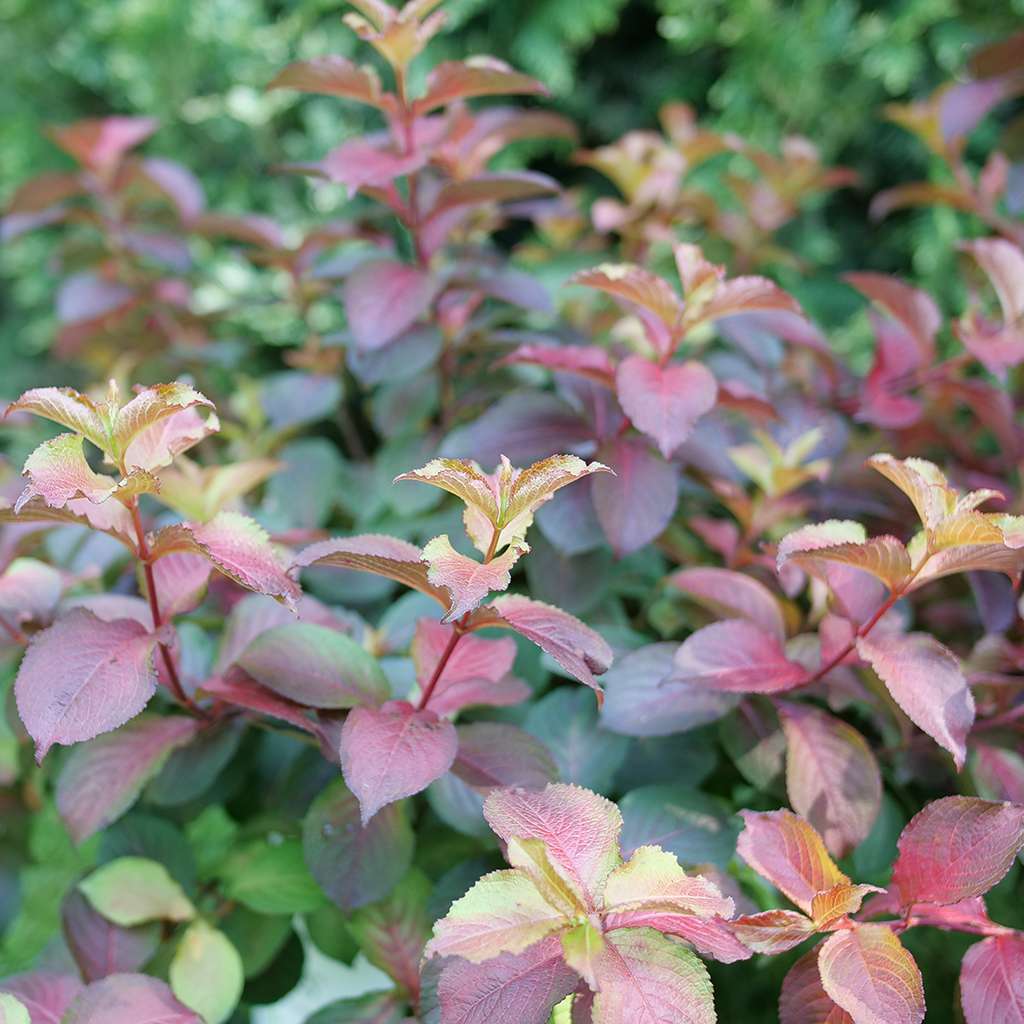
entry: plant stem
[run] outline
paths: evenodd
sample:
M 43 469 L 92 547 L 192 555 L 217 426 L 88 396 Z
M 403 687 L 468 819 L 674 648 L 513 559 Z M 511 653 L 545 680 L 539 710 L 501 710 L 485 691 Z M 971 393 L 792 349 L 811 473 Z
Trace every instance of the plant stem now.
M 164 623 L 159 604 L 152 564 L 152 559 L 139 511 L 137 498 L 133 498 L 130 509 L 135 531 L 139 559 L 143 566 L 148 600 L 152 619 L 154 632 L 159 631 Z M 206 718 L 207 716 L 185 692 L 170 650 L 164 642 L 158 641 L 158 646 L 168 676 L 169 688 L 178 703 L 195 715 Z
M 452 633 L 445 648 L 438 661 L 429 680 L 424 688 L 420 699 L 417 705 L 417 710 L 423 710 L 427 705 L 447 664 L 463 634 L 463 625 L 468 617 L 469 612 L 454 624 Z

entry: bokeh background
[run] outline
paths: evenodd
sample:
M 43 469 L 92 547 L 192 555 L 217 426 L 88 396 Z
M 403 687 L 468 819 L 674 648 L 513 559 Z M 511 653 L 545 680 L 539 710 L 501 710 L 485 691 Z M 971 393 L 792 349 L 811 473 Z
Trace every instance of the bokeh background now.
M 799 220 L 785 242 L 817 268 L 800 295 L 826 327 L 843 322 L 851 296 L 828 285 L 843 268 L 873 268 L 912 276 L 941 293 L 959 228 L 951 210 L 917 211 L 872 225 L 866 210 L 879 188 L 929 175 L 929 157 L 917 140 L 882 117 L 883 104 L 922 96 L 960 74 L 971 48 L 1020 27 L 1024 0 L 514 0 L 452 0 L 446 5 L 453 30 L 436 38 L 422 63 L 472 53 L 492 53 L 539 77 L 552 89 L 554 106 L 577 121 L 584 146 L 607 143 L 631 129 L 656 127 L 658 108 L 667 100 L 687 100 L 711 128 L 731 130 L 769 147 L 787 132 L 805 133 L 821 148 L 825 162 L 849 165 L 860 174 L 860 187 L 841 190 Z M 111 113 L 154 115 L 163 125 L 146 152 L 174 157 L 200 176 L 212 209 L 269 213 L 283 223 L 307 224 L 339 211 L 345 200 L 340 190 L 313 189 L 304 179 L 269 172 L 282 161 L 317 159 L 342 140 L 368 128 L 366 108 L 288 91 L 264 92 L 265 84 L 290 60 L 334 52 L 365 58 L 339 17 L 345 5 L 323 0 L 0 0 L 0 54 L 6 85 L 0 92 L 0 202 L 31 174 L 66 166 L 65 157 L 44 137 L 45 126 Z M 0 357 L 11 391 L 39 379 L 54 330 L 52 299 L 57 278 L 48 264 L 54 233 L 43 231 L 5 247 L 0 264 Z M 547 149 L 539 166 L 565 181 L 611 191 L 597 174 L 570 163 L 571 151 Z M 999 126 L 992 118 L 971 142 L 980 154 L 988 150 Z

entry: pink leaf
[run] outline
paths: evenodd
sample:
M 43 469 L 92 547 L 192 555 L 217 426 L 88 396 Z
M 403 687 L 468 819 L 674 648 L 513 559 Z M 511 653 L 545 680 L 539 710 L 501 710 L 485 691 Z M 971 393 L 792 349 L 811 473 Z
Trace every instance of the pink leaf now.
M 970 769 L 978 794 L 986 799 L 1008 801 L 1012 803 L 1024 805 L 1024 757 L 1013 750 L 987 744 L 977 743 L 972 745 Z
M 76 976 L 46 971 L 33 971 L 28 973 L 12 976 L 0 981 L 0 991 L 15 996 L 28 1010 L 32 1024 L 59 1024 L 68 1007 L 83 988 L 82 982 Z
M 40 762 L 53 744 L 72 744 L 111 731 L 139 713 L 155 692 L 156 680 L 151 655 L 158 639 L 135 620 L 120 619 L 106 623 L 85 609 L 76 608 L 32 639 L 19 670 L 15 686 L 19 715 L 36 744 L 37 758 Z
M 914 288 L 895 278 L 883 274 L 863 272 L 845 274 L 845 280 L 877 305 L 887 314 L 901 325 L 914 339 L 918 346 L 923 364 L 931 365 L 935 352 L 935 336 L 942 324 L 942 316 L 932 297 L 922 290 Z
M 161 923 L 153 922 L 128 928 L 113 924 L 96 911 L 76 887 L 66 894 L 62 908 L 62 926 L 65 940 L 86 981 L 97 981 L 111 974 L 131 972 L 141 969 L 153 956 L 161 941 Z
M 732 917 L 735 908 L 732 898 L 723 896 L 717 886 L 700 875 L 688 876 L 674 855 L 655 845 L 637 847 L 627 863 L 616 868 L 607 879 L 604 890 L 604 905 L 610 911 L 643 910 L 660 910 L 681 912 L 701 917 Z
M 667 459 L 688 438 L 697 420 L 715 406 L 718 390 L 715 377 L 706 367 L 695 361 L 667 365 L 663 367 L 640 356 L 630 356 L 621 363 L 616 374 L 617 394 L 624 410 L 638 429 L 656 441 L 661 452 Z
M 829 997 L 850 1015 L 857 1024 L 920 1024 L 926 1014 L 921 974 L 912 956 L 906 951 L 889 927 L 879 924 L 864 924 L 851 931 L 836 932 L 820 948 L 818 964 L 822 985 Z
M 831 859 L 820 837 L 806 821 L 786 810 L 769 812 L 740 811 L 745 827 L 737 842 L 737 852 L 756 871 L 773 884 L 807 914 L 811 914 L 814 895 L 838 885 L 849 882 L 849 878 L 841 872 Z
M 662 1024 L 668 1020 L 678 1024 L 714 1024 L 716 1019 L 711 982 L 706 968 L 696 956 L 683 945 L 650 929 L 626 929 L 612 932 L 605 936 L 604 948 L 597 958 L 594 969 L 599 988 L 594 997 L 592 1016 L 594 1024 Z
M 878 765 L 868 743 L 858 731 L 840 719 L 806 704 L 779 703 L 778 710 L 787 741 L 787 788 L 790 802 L 794 809 L 812 824 L 834 856 L 842 857 L 864 840 L 870 832 L 880 808 L 882 784 Z
M 187 223 L 193 220 L 201 214 L 205 205 L 205 198 L 201 184 L 193 174 L 178 163 L 160 157 L 149 157 L 141 160 L 138 165 L 138 173 L 141 178 L 157 189 L 173 203 L 181 220 Z
M 218 430 L 220 425 L 217 416 L 211 413 L 204 415 L 194 408 L 185 408 L 164 417 L 142 429 L 135 435 L 124 450 L 124 460 L 127 466 L 149 470 L 155 470 L 168 466 L 176 456 L 189 450 L 205 438 Z
M 504 365 L 530 364 L 542 366 L 555 372 L 569 372 L 586 378 L 608 387 L 613 387 L 615 379 L 615 367 L 610 356 L 606 350 L 597 346 L 535 344 L 523 344 L 500 361 Z
M 413 104 L 417 114 L 423 114 L 457 100 L 494 95 L 546 95 L 548 91 L 542 83 L 517 71 L 502 61 L 492 57 L 480 55 L 471 57 L 464 61 L 447 61 L 436 66 L 428 76 L 426 95 Z
M 139 974 L 115 974 L 89 986 L 75 1000 L 62 1020 L 62 1024 L 202 1024 L 201 1018 L 175 999 L 168 985 L 156 978 Z
M 301 172 L 321 174 L 330 180 L 345 185 L 350 196 L 367 187 L 388 187 L 397 178 L 416 172 L 424 166 L 430 151 L 422 146 L 414 148 L 408 153 L 396 150 L 390 136 L 374 134 L 352 138 L 328 152 L 321 162 L 310 165 L 291 165 L 289 169 Z
M 13 615 L 17 621 L 35 620 L 41 621 L 49 618 L 60 599 L 64 584 L 61 572 L 43 562 L 28 558 L 15 558 L 0 576 L 0 611 Z
M 495 722 L 479 722 L 457 726 L 458 752 L 451 770 L 469 785 L 479 789 L 489 789 L 500 786 L 520 786 L 525 788 L 540 789 L 558 777 L 558 772 L 550 752 L 541 742 L 523 730 L 511 725 Z
M 75 433 L 81 434 L 102 450 L 107 443 L 106 412 L 99 403 L 71 388 L 46 387 L 28 390 L 6 408 L 5 416 L 17 411 L 28 412 L 64 426 Z
M 432 585 L 427 578 L 427 568 L 421 561 L 421 550 L 410 543 L 389 536 L 369 534 L 345 538 L 338 538 L 316 543 L 304 549 L 293 562 L 292 568 L 296 569 L 320 565 L 373 573 L 394 580 L 431 596 L 447 609 L 449 604 L 447 590 Z
M 785 628 L 780 602 L 763 583 L 746 574 L 720 568 L 695 568 L 681 570 L 672 574 L 667 582 L 720 617 L 745 619 L 774 634 L 781 640 L 785 638 Z
M 686 940 L 703 956 L 724 963 L 733 963 L 749 959 L 752 951 L 734 935 L 733 923 L 720 917 L 702 918 L 691 914 L 659 909 L 637 909 L 607 913 L 604 919 L 606 932 L 621 929 L 651 928 L 666 935 L 673 935 Z
M 481 563 L 456 551 L 452 546 L 446 533 L 432 539 L 423 549 L 422 560 L 428 567 L 428 580 L 434 587 L 443 587 L 450 596 L 449 607 L 443 621 L 447 622 L 459 618 L 472 610 L 491 592 L 506 590 L 511 582 L 510 571 L 521 556 L 530 550 L 525 543 L 516 542 L 489 562 Z
M 650 449 L 647 443 L 637 439 L 620 438 L 601 448 L 599 454 L 615 475 L 602 476 L 595 479 L 592 486 L 593 501 L 599 521 L 615 553 L 620 557 L 642 548 L 661 534 L 670 522 L 678 501 L 678 474 L 676 468 Z
M 211 571 L 210 564 L 206 556 L 181 552 L 161 558 L 153 564 L 153 574 L 161 612 L 164 618 L 169 620 L 176 616 L 193 610 L 198 606 L 206 592 L 207 584 Z
M 934 801 L 913 817 L 900 836 L 898 857 L 893 870 L 893 885 L 898 888 L 902 906 L 923 902 L 950 904 L 985 893 L 1005 875 L 1017 854 L 1024 846 L 1024 807 L 953 795 Z
M 364 265 L 347 278 L 343 291 L 343 299 L 350 329 L 358 347 L 363 350 L 380 348 L 401 334 L 426 312 L 438 290 L 438 284 L 430 274 L 418 268 L 392 261 L 379 261 Z
M 212 409 L 213 403 L 189 384 L 174 382 L 137 389 L 137 393 L 114 415 L 111 426 L 111 437 L 116 454 L 123 454 L 128 465 L 146 469 L 153 469 L 169 464 L 172 458 L 218 427 L 215 416 L 208 430 L 202 430 L 207 425 L 194 414 L 196 406 Z M 182 417 L 181 413 L 190 410 L 193 414 Z M 171 418 L 174 424 L 164 423 Z
M 116 820 L 134 803 L 146 782 L 153 778 L 172 751 L 188 743 L 198 731 L 199 720 L 178 716 L 170 717 L 140 716 L 123 728 L 76 747 L 62 765 L 56 788 L 57 808 L 73 839 L 79 843 Z
M 755 952 L 770 955 L 776 955 L 791 949 L 805 941 L 815 930 L 814 924 L 809 917 L 799 912 L 782 909 L 776 909 L 739 917 L 731 923 L 738 939 Z
M 703 686 L 723 692 L 774 693 L 790 689 L 808 678 L 807 669 L 787 659 L 777 636 L 745 620 L 734 619 L 712 624 L 696 631 L 681 645 L 675 656 L 675 677 L 690 686 Z
M 966 737 L 974 721 L 974 701 L 958 660 L 954 654 L 927 633 L 913 633 L 905 635 L 868 636 L 857 639 L 857 653 L 869 663 L 885 684 L 892 697 L 914 723 L 952 754 L 958 771 L 962 767 L 966 756 Z
M 106 118 L 81 120 L 69 125 L 51 129 L 49 133 L 54 142 L 80 163 L 103 174 L 108 174 L 120 161 L 124 154 L 152 135 L 158 127 L 158 122 L 152 118 L 112 116 Z
M 988 938 L 972 946 L 964 956 L 960 977 L 960 993 L 966 1024 L 990 1024 L 997 1021 L 1001 1024 L 1024 1024 L 1024 938 L 1017 936 L 1002 936 Z
M 127 490 L 130 485 L 128 480 L 120 481 L 116 478 L 94 472 L 88 464 L 83 451 L 83 438 L 74 434 L 62 434 L 39 445 L 26 460 L 23 472 L 30 480 L 14 505 L 16 514 L 34 497 L 40 497 L 52 508 L 62 508 L 74 499 L 86 499 L 96 505 L 105 502 L 121 489 Z
M 419 792 L 450 769 L 456 755 L 458 743 L 454 725 L 428 710 L 417 710 L 406 701 L 391 701 L 378 708 L 354 708 L 347 717 L 342 732 L 340 753 L 343 772 L 348 785 L 359 801 L 364 826 L 383 806 Z
M 779 1024 L 855 1024 L 854 1019 L 843 1009 L 836 1005 L 822 987 L 818 963 L 819 947 L 809 951 L 794 964 L 783 981 L 779 1002 Z
M 561 945 L 555 936 L 532 945 L 519 955 L 505 953 L 480 965 L 454 958 L 442 968 L 438 991 L 444 1021 L 448 1024 L 495 1024 L 500 1021 L 513 1020 L 518 1024 L 546 1024 L 553 1007 L 574 990 L 578 981 L 577 975 L 564 964 Z
M 305 707 L 275 693 L 259 684 L 239 668 L 231 668 L 223 675 L 215 675 L 205 680 L 198 689 L 204 693 L 228 704 L 265 714 L 285 721 L 306 732 L 319 737 L 320 733 Z
M 614 804 L 592 792 L 570 784 L 551 784 L 540 792 L 517 789 L 496 789 L 489 794 L 484 806 L 484 814 L 493 831 L 507 844 L 513 837 L 522 840 L 538 840 L 545 845 L 548 858 L 555 871 L 588 906 L 594 906 L 608 876 L 620 861 L 618 839 L 622 824 L 621 815 Z
M 292 89 L 304 92 L 331 95 L 353 100 L 374 106 L 381 106 L 380 84 L 374 69 L 367 67 L 360 67 L 343 57 L 336 55 L 327 55 L 307 61 L 297 62 L 289 65 L 276 75 L 267 86 L 267 90 L 283 88 Z
M 504 626 L 518 632 L 551 656 L 570 676 L 599 691 L 594 675 L 607 671 L 613 659 L 613 652 L 605 640 L 598 634 L 572 615 L 550 605 L 514 593 L 502 596 L 475 612 L 469 623 L 470 630 L 494 626 Z

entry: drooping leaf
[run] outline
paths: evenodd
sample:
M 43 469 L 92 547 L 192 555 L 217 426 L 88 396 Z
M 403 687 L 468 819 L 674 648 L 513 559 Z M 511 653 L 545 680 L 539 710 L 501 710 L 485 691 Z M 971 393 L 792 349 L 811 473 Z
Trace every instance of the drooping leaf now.
M 504 62 L 492 57 L 480 55 L 471 57 L 464 61 L 447 61 L 436 66 L 428 77 L 426 94 L 414 103 L 414 110 L 420 115 L 458 100 L 495 95 L 544 95 L 548 92 L 543 84 L 515 70 Z
M 777 636 L 746 620 L 734 619 L 711 624 L 696 631 L 686 639 L 675 654 L 675 677 L 693 687 L 701 686 L 728 693 L 776 693 L 790 689 L 808 679 L 808 671 L 801 665 L 788 659 Z
M 1009 935 L 987 938 L 971 947 L 964 956 L 960 976 L 960 996 L 966 1024 L 981 1024 L 998 1021 L 1008 1024 L 1022 1024 L 1024 1020 L 1024 940 L 1017 936 Z
M 169 968 L 169 979 L 172 991 L 182 1004 L 198 1013 L 205 1024 L 223 1024 L 231 1016 L 241 996 L 244 983 L 244 967 L 238 952 L 224 933 L 201 919 L 190 923 L 179 941 Z
M 774 885 L 807 914 L 811 914 L 813 897 L 820 892 L 850 881 L 838 868 L 829 855 L 821 838 L 805 820 L 786 810 L 769 812 L 740 811 L 745 826 L 737 842 L 737 852 L 751 867 Z
M 898 857 L 893 869 L 893 882 L 903 906 L 916 902 L 950 904 L 985 893 L 1005 875 L 1017 854 L 1024 846 L 1024 807 L 959 796 L 951 796 L 931 802 L 911 820 L 900 836 Z
M 337 709 L 379 704 L 386 700 L 390 692 L 386 677 L 376 661 L 362 646 L 340 632 L 313 623 L 297 622 L 273 628 L 259 635 L 241 654 L 238 664 L 258 682 L 285 697 L 302 704 L 320 708 Z
M 179 1002 L 165 983 L 155 978 L 140 974 L 114 974 L 89 986 L 74 1000 L 61 1024 L 205 1024 L 199 1016 Z
M 135 801 L 145 784 L 155 776 L 172 751 L 188 743 L 198 731 L 199 721 L 181 716 L 165 717 L 141 715 L 123 728 L 76 747 L 64 763 L 57 781 L 56 795 L 57 807 L 72 837 L 80 843 L 122 815 Z
M 876 760 L 866 740 L 857 730 L 842 720 L 809 705 L 789 702 L 779 704 L 778 709 L 787 742 L 786 774 L 788 794 L 792 807 L 816 829 L 833 855 L 842 857 L 867 837 L 879 812 L 882 788 L 881 777 Z
M 65 940 L 85 980 L 90 983 L 116 973 L 130 973 L 141 969 L 152 957 L 160 944 L 161 926 L 157 921 L 127 929 L 112 923 L 100 914 L 76 888 L 66 894 L 62 908 L 62 923 Z
M 34 636 L 19 669 L 15 690 L 20 718 L 36 743 L 37 760 L 41 760 L 54 743 L 72 744 L 112 730 L 138 714 L 156 690 L 156 677 L 151 660 L 157 638 L 135 620 L 122 619 L 106 622 L 84 608 L 72 609 L 52 626 Z
M 779 1024 L 854 1024 L 854 1019 L 843 1009 L 834 1003 L 822 986 L 818 965 L 819 946 L 803 955 L 790 969 L 783 981 L 779 999 Z
M 920 1024 L 926 1013 L 921 975 L 916 963 L 890 928 L 880 924 L 864 924 L 851 931 L 837 931 L 819 949 L 818 964 L 822 985 L 829 997 L 850 1015 L 857 1024 Z
M 451 770 L 467 784 L 479 789 L 488 789 L 498 786 L 516 786 L 539 789 L 559 777 L 554 759 L 547 748 L 527 732 L 509 724 L 493 722 L 477 722 L 470 724 L 457 726 L 458 751 Z
M 661 366 L 640 356 L 630 356 L 619 365 L 616 375 L 617 394 L 624 410 L 636 427 L 655 441 L 664 457 L 669 458 L 683 441 L 688 438 L 697 420 L 714 407 L 719 390 L 714 375 L 700 363 L 695 361 Z
M 709 567 L 679 570 L 667 578 L 669 584 L 721 617 L 746 619 L 784 639 L 785 629 L 780 603 L 765 585 L 751 576 L 731 570 Z
M 377 261 L 365 264 L 347 278 L 343 290 L 343 298 L 350 329 L 358 347 L 364 350 L 379 349 L 402 334 L 425 313 L 437 293 L 439 284 L 429 272 L 416 267 L 392 261 Z
M 135 856 L 123 856 L 110 861 L 98 868 L 79 884 L 79 890 L 85 895 L 92 907 L 113 923 L 126 928 L 156 920 L 187 921 L 195 917 L 195 909 L 180 886 L 170 875 L 165 867 L 157 861 Z
M 913 633 L 904 635 L 868 636 L 857 639 L 857 652 L 878 674 L 897 703 L 914 723 L 952 754 L 957 769 L 962 768 L 966 755 L 966 738 L 974 720 L 974 701 L 957 657 L 928 633 Z
M 406 701 L 389 701 L 379 708 L 359 707 L 350 712 L 343 726 L 340 751 L 342 768 L 347 784 L 359 801 L 364 827 L 382 807 L 420 791 L 451 768 L 456 755 L 458 742 L 454 726 L 428 709 L 418 710 Z
M 331 95 L 375 106 L 381 106 L 381 93 L 379 80 L 373 68 L 358 66 L 340 55 L 325 55 L 311 60 L 292 63 L 276 75 L 267 86 L 267 90 L 283 88 L 304 92 Z

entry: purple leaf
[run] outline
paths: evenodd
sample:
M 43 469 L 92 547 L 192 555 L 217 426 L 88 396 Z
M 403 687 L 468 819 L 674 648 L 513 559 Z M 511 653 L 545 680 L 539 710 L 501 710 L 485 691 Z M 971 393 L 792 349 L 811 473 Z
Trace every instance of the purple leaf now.
M 75 1000 L 62 1020 L 62 1024 L 203 1024 L 201 1018 L 178 1001 L 165 983 L 155 978 L 139 974 L 122 973 L 112 975 L 87 987 Z
M 451 770 L 466 783 L 478 789 L 488 789 L 498 786 L 516 786 L 539 789 L 558 778 L 557 768 L 550 752 L 541 742 L 523 730 L 508 724 L 493 722 L 480 722 L 457 726 L 458 752 Z
M 438 290 L 438 282 L 427 272 L 415 267 L 392 261 L 380 261 L 366 264 L 349 276 L 344 285 L 343 298 L 350 329 L 359 349 L 378 349 L 399 336 L 427 311 Z
M 82 982 L 72 975 L 45 971 L 34 971 L 9 977 L 0 982 L 0 992 L 9 993 L 19 1000 L 29 1012 L 32 1024 L 60 1024 L 67 1008 L 83 988 Z
M 161 926 L 159 921 L 128 928 L 110 922 L 91 906 L 86 898 L 76 889 L 71 889 L 66 895 L 62 909 L 63 932 L 68 946 L 86 981 L 94 982 L 113 974 L 139 971 L 151 958 L 160 944 Z

